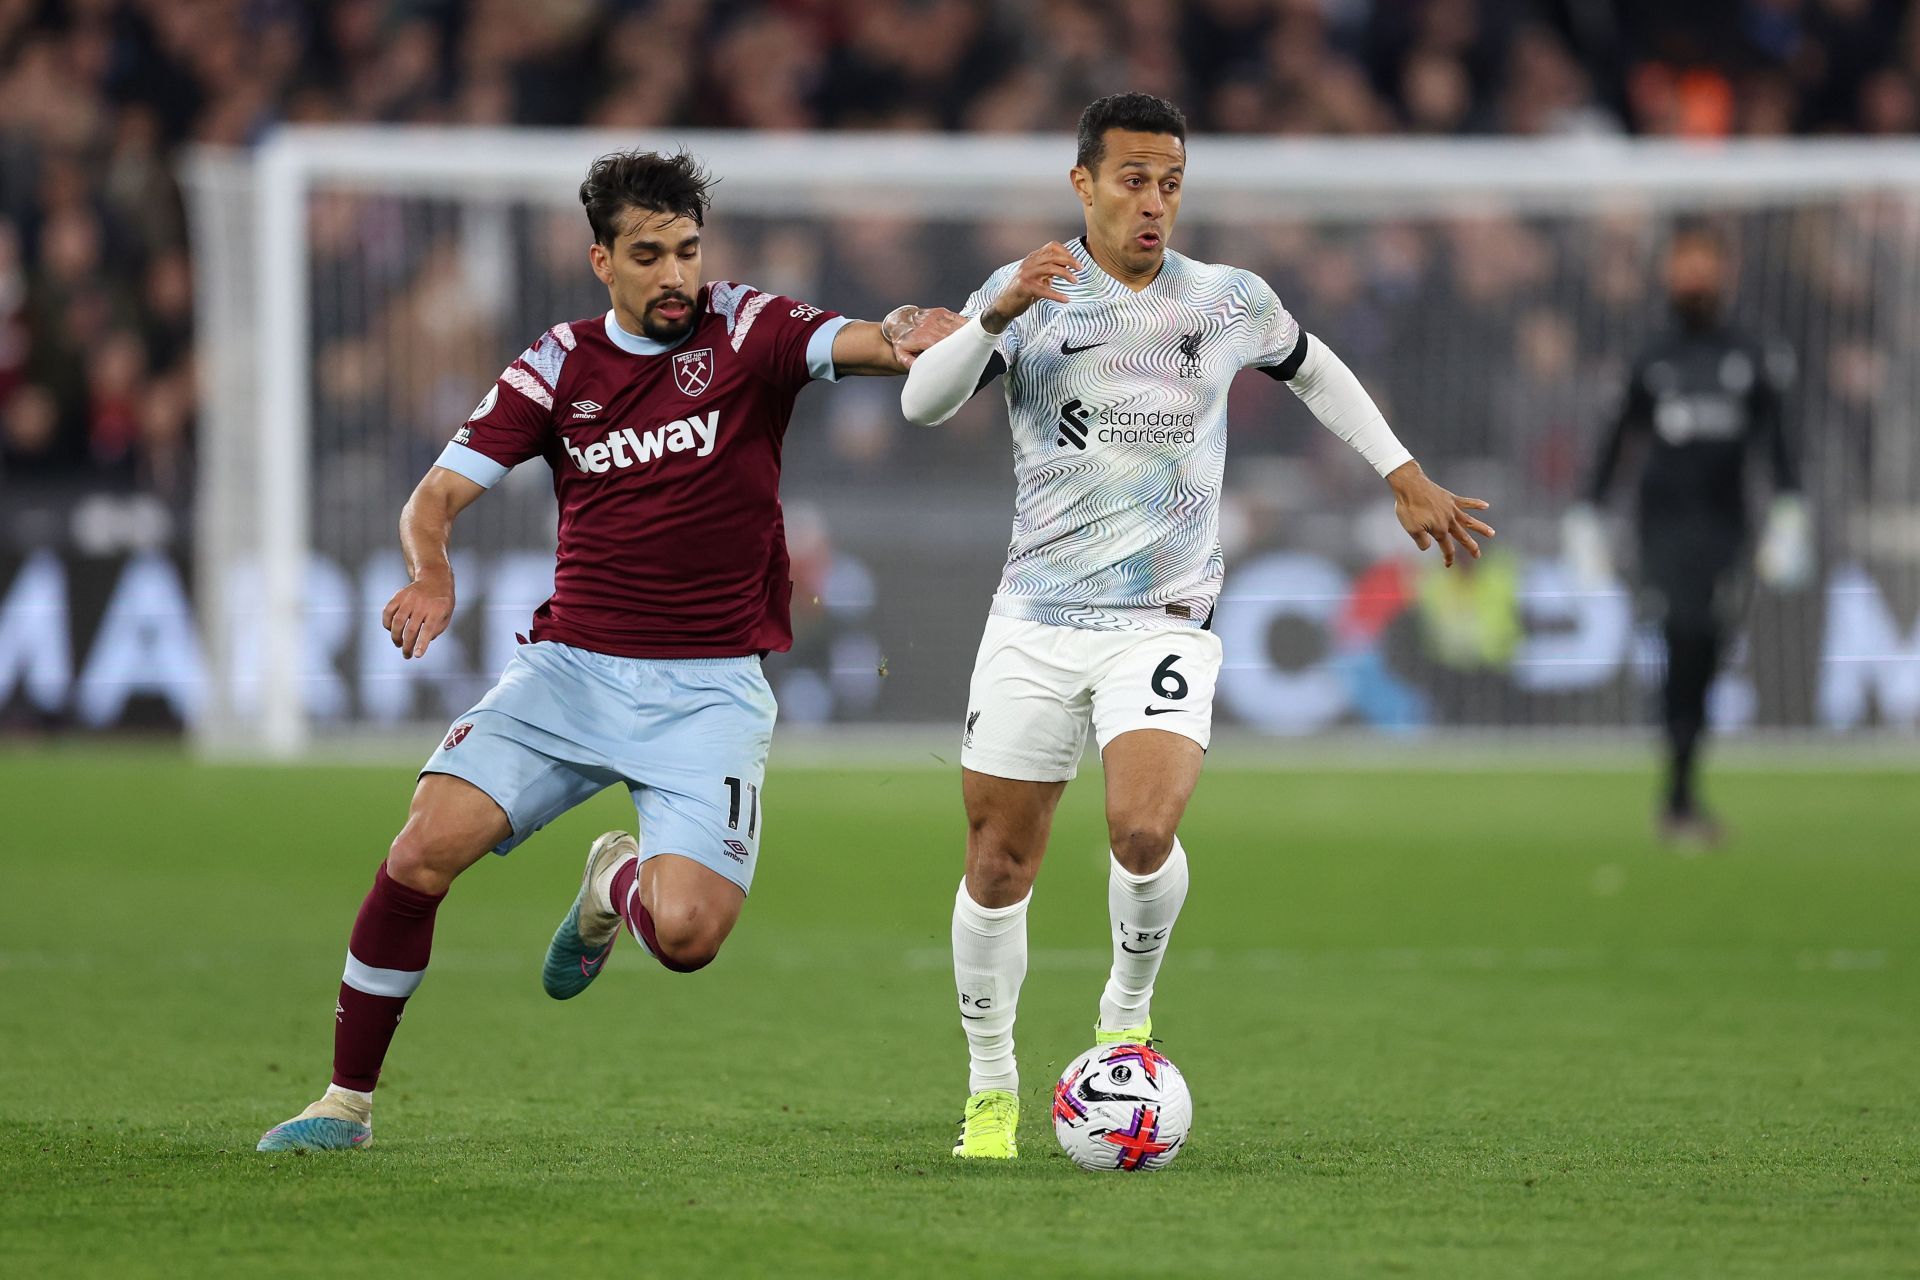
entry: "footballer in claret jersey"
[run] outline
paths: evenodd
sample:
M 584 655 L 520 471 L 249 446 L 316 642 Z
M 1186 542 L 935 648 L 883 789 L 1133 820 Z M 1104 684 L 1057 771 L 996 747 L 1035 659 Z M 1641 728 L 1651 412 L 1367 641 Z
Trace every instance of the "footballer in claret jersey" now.
M 517 465 L 541 459 L 551 471 L 559 515 L 554 587 L 496 686 L 452 725 L 421 771 L 408 816 L 354 922 L 338 997 L 332 1082 L 321 1099 L 259 1140 L 260 1150 L 359 1148 L 370 1140 L 372 1095 L 403 1009 L 426 973 L 436 912 L 453 879 L 490 852 L 506 854 L 547 823 L 611 785 L 626 786 L 636 803 L 637 833 L 607 832 L 590 847 L 581 887 L 547 949 L 542 982 L 557 1000 L 579 995 L 600 973 L 624 925 L 663 967 L 684 973 L 710 963 L 735 923 L 752 881 L 764 830 L 761 791 L 776 709 L 760 657 L 791 646 L 789 565 L 779 495 L 782 448 L 796 395 L 812 381 L 903 373 L 918 353 L 961 323 L 951 312 L 904 307 L 877 324 L 741 283 L 703 280 L 701 241 L 710 181 L 691 156 L 622 151 L 596 160 L 579 192 L 593 234 L 589 262 L 611 298 L 606 313 L 553 325 L 503 371 L 405 505 L 399 531 L 411 579 L 387 604 L 382 620 L 405 658 L 419 657 L 448 625 L 456 603 L 447 543 L 454 518 Z

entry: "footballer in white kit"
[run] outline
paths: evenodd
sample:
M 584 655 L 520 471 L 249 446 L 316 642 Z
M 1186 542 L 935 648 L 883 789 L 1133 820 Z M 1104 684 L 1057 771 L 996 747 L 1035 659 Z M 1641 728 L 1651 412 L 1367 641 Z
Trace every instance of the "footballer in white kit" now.
M 1075 773 L 1090 728 L 1103 755 L 1112 856 L 1108 895 L 1114 959 L 1095 1025 L 1097 1042 L 1145 1041 L 1151 1034 L 1150 995 L 1189 881 L 1177 830 L 1207 748 L 1222 645 L 1209 628 L 1225 572 L 1218 534 L 1230 382 L 1246 368 L 1286 381 L 1319 418 L 1388 478 L 1401 522 L 1421 550 L 1438 543 L 1448 564 L 1493 531 L 1471 514 L 1488 504 L 1454 495 L 1425 477 L 1348 368 L 1299 327 L 1264 280 L 1243 269 L 1195 261 L 1169 249 L 1185 173 L 1185 120 L 1172 104 L 1142 93 L 1101 98 L 1083 113 L 1072 183 L 1085 211 L 1086 234 L 1067 245 L 1051 244 L 995 272 L 967 302 L 968 324 L 921 355 L 902 390 L 903 413 L 924 426 L 944 421 L 977 390 L 1002 375 L 1015 449 L 1016 509 L 1009 551 L 971 679 L 961 755 L 969 827 L 966 874 L 956 898 L 953 931 L 956 983 L 970 1054 L 970 1094 L 955 1155 L 1006 1159 L 1017 1154 L 1018 1082 L 1011 1029 L 1026 965 L 1025 912 L 1060 793 Z
M 1218 537 L 1229 386 L 1241 368 L 1256 367 L 1290 375 L 1304 354 L 1300 330 L 1269 287 L 1252 273 L 1164 252 L 1160 271 L 1137 293 L 1099 268 L 1082 237 L 1064 247 L 1080 277 L 1061 286 L 1066 303 L 1043 299 L 1011 322 L 996 341 L 987 369 L 1003 371 L 1015 450 L 1016 512 L 1007 564 L 995 595 L 971 690 L 962 759 L 965 767 L 1011 779 L 1054 783 L 1074 777 L 1090 723 L 1099 749 L 1129 730 L 1156 727 L 1207 745 L 1221 645 L 1209 628 L 1225 569 Z M 1001 267 L 969 300 L 964 315 L 979 316 L 1018 277 L 1022 263 Z M 1035 699 L 1033 685 L 1046 685 L 1050 696 Z M 1388 463 L 1408 460 L 1403 448 Z

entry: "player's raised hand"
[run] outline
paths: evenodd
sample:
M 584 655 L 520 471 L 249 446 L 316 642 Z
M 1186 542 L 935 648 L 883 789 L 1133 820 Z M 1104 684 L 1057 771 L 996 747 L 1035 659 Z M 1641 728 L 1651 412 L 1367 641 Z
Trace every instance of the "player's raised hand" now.
M 881 323 L 881 329 L 903 367 L 911 367 L 918 355 L 942 339 L 966 325 L 965 318 L 945 308 L 923 308 L 907 305 L 895 309 Z
M 1457 549 L 1477 559 L 1482 552 L 1474 533 L 1490 539 L 1496 534 L 1494 529 L 1470 513 L 1490 508 L 1486 500 L 1457 496 L 1428 478 L 1416 462 L 1409 462 L 1392 472 L 1387 481 L 1394 491 L 1396 517 L 1421 551 L 1438 544 L 1446 567 L 1454 565 Z
M 423 657 L 432 641 L 445 631 L 455 608 L 454 584 L 450 574 L 425 576 L 408 584 L 395 593 L 383 610 L 382 623 L 388 630 L 395 646 L 401 649 L 404 659 Z
M 1057 242 L 1051 242 L 1027 256 L 1021 263 L 1013 279 L 1007 283 L 994 301 L 982 315 L 982 326 L 990 333 L 1001 333 L 1009 323 L 1042 298 L 1064 304 L 1070 300 L 1055 284 L 1057 277 L 1076 282 L 1080 277 L 1080 265 L 1065 246 Z

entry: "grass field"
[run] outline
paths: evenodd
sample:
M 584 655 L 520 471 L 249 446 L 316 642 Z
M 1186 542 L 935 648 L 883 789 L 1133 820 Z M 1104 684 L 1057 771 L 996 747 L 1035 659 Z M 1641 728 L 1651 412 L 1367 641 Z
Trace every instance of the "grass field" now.
M 957 782 L 946 770 L 778 771 L 768 787 L 769 837 L 753 902 L 717 965 L 692 978 L 664 974 L 628 943 L 593 992 L 564 1006 L 540 994 L 538 963 L 592 834 L 629 821 L 624 796 L 608 795 L 460 883 L 440 917 L 434 966 L 407 1016 L 380 1092 L 374 1148 L 339 1157 L 259 1156 L 252 1143 L 325 1084 L 334 993 L 350 919 L 406 803 L 406 769 L 199 768 L 162 753 L 0 753 L 0 1276 L 748 1275 L 1587 1276 L 1920 1276 L 1920 779 L 1911 773 L 1727 774 L 1713 789 L 1738 838 L 1724 854 L 1689 860 L 1658 853 L 1645 836 L 1649 779 L 1632 774 L 1212 772 L 1184 829 L 1195 882 L 1156 1001 L 1156 1025 L 1196 1090 L 1197 1131 L 1178 1164 L 1161 1176 L 1086 1176 L 1057 1153 L 1040 1099 L 1060 1064 L 1084 1047 L 1105 962 L 1104 856 L 1095 772 L 1070 791 L 1031 917 L 1034 955 L 1019 1026 L 1028 1108 L 1017 1165 L 961 1168 L 946 1155 L 965 1080 L 945 942 L 959 856 Z

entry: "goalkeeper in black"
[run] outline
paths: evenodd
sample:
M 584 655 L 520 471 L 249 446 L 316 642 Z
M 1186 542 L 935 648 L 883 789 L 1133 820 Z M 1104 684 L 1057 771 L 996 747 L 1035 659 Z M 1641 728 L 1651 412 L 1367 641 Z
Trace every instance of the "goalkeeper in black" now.
M 1718 843 L 1720 828 L 1698 801 L 1695 782 L 1697 757 L 1706 722 L 1708 693 L 1747 603 L 1752 564 L 1772 586 L 1802 586 L 1811 573 L 1812 553 L 1794 454 L 1783 420 L 1783 394 L 1794 376 L 1791 352 L 1762 343 L 1726 323 L 1724 314 L 1729 282 L 1729 252 L 1714 227 L 1686 222 L 1674 230 L 1665 261 L 1665 281 L 1673 322 L 1634 362 L 1620 411 L 1600 450 L 1582 503 L 1566 517 L 1567 558 L 1584 581 L 1601 582 L 1613 576 L 1598 513 L 1623 470 L 1640 467 L 1635 520 L 1641 602 L 1662 627 L 1668 656 L 1661 702 L 1667 749 L 1667 780 L 1659 834 L 1671 844 L 1700 847 Z M 1748 494 L 1750 465 L 1759 459 L 1770 472 L 1775 501 L 1756 557 Z

